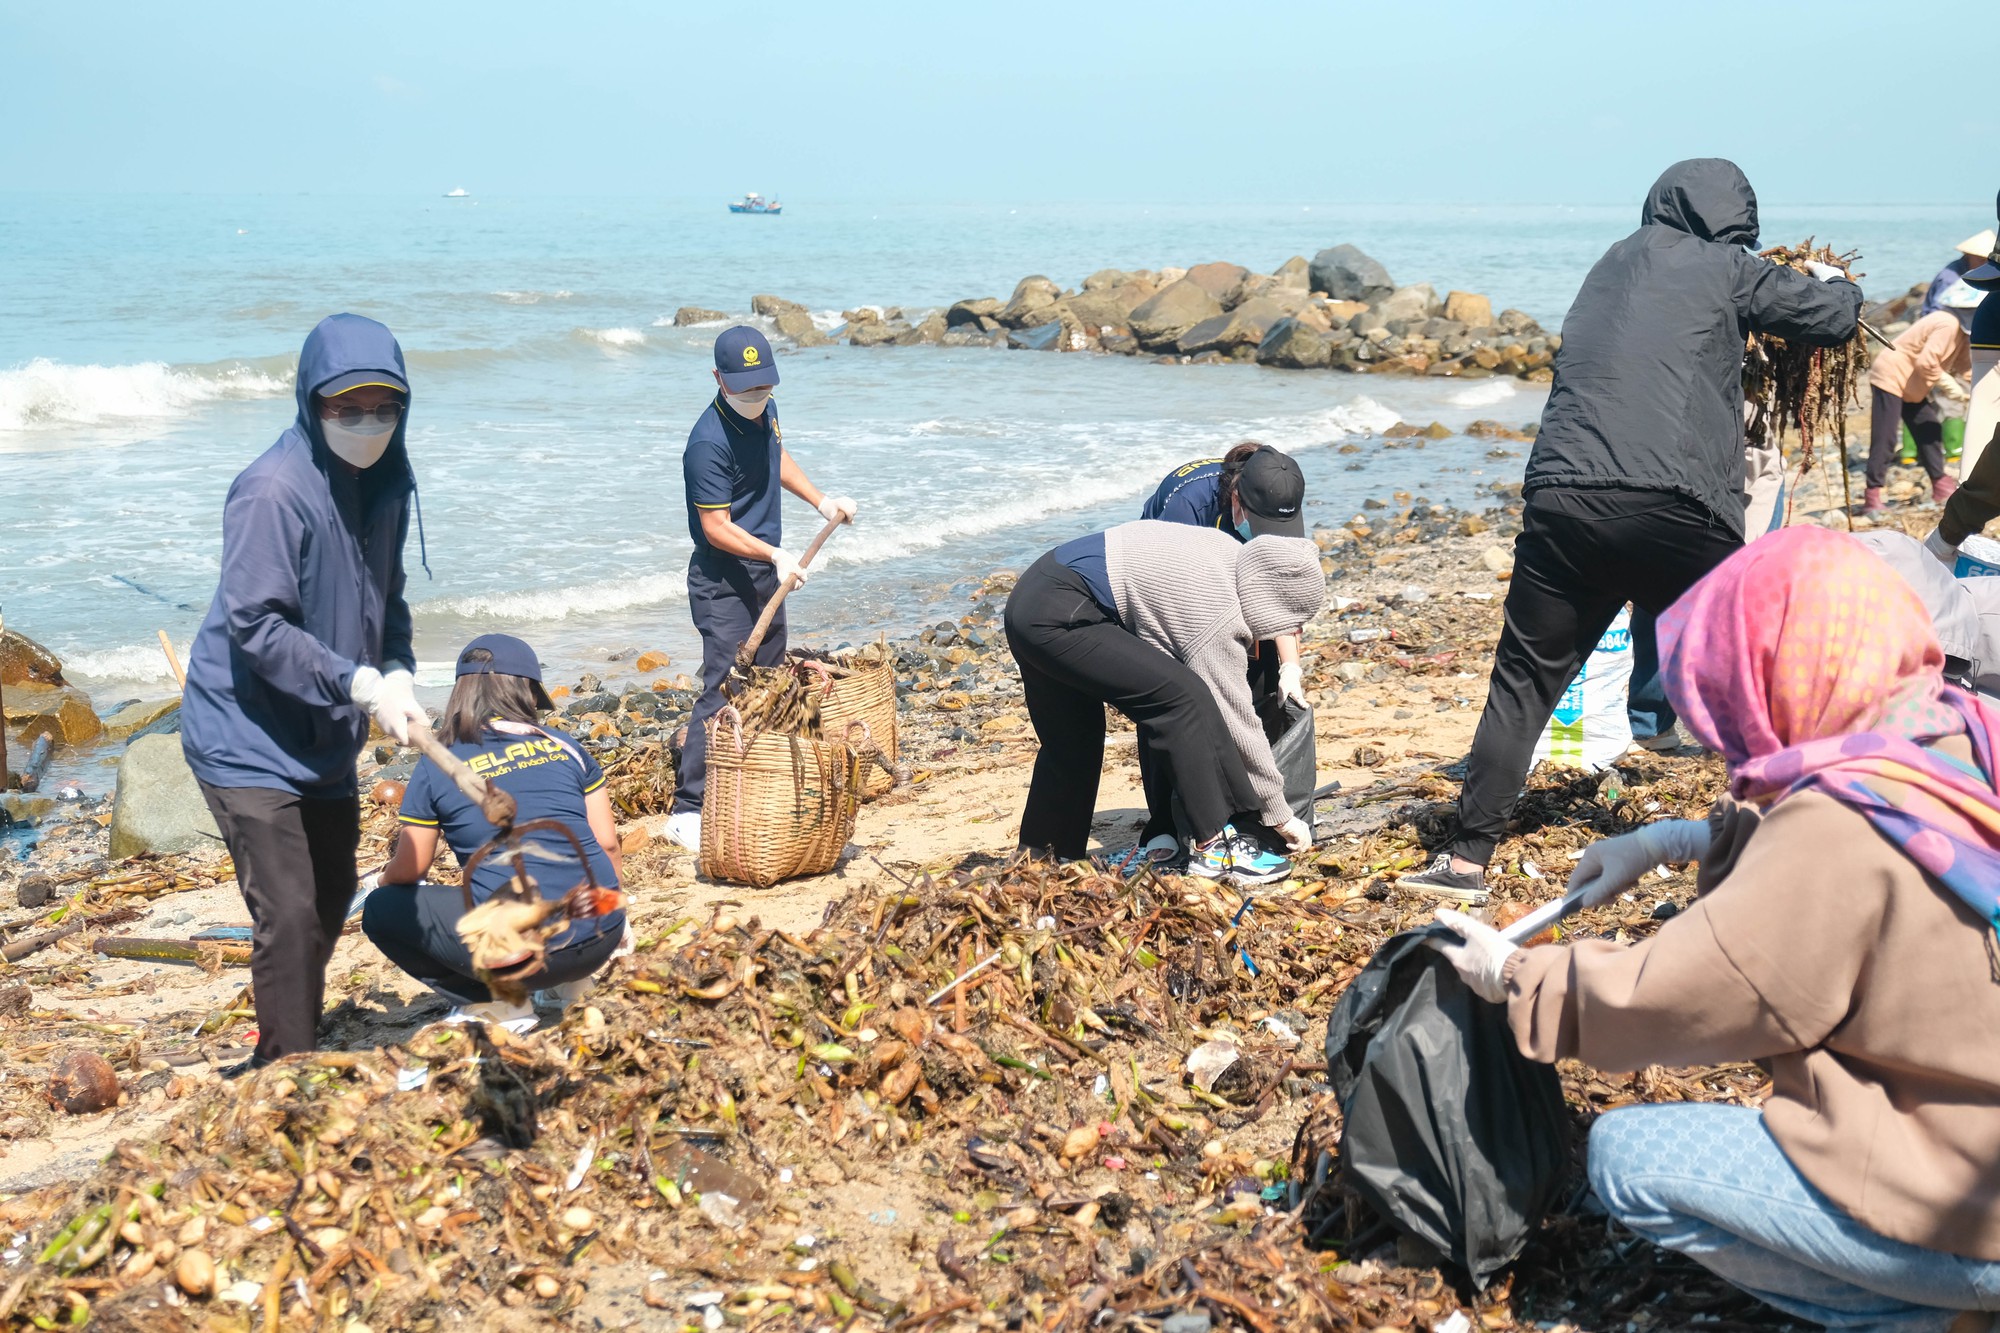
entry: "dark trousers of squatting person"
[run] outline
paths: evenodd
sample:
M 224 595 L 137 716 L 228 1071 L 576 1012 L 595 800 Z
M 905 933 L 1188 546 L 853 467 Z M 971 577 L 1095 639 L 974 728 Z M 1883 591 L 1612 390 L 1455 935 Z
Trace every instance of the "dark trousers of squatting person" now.
M 1526 508 L 1485 707 L 1475 734 L 1458 807 L 1458 830 L 1449 851 L 1484 866 L 1490 859 L 1523 788 L 1537 739 L 1571 680 L 1627 601 L 1655 617 L 1743 543 L 1693 499 L 1660 491 L 1658 504 L 1641 500 L 1642 511 L 1591 520 L 1544 509 L 1531 497 Z
M 262 1061 L 314 1050 L 324 997 L 325 974 L 357 887 L 356 859 L 360 825 L 358 796 L 314 800 L 274 788 L 217 788 L 201 782 L 201 791 L 233 859 L 237 881 L 253 921 L 251 977 L 259 1035 L 255 1055 Z
M 705 788 L 708 721 L 724 706 L 721 685 L 734 664 L 736 652 L 750 634 L 762 609 L 777 592 L 775 567 L 765 563 L 744 561 L 703 547 L 690 560 L 687 578 L 691 617 L 702 642 L 702 693 L 693 712 L 681 758 L 672 813 L 700 812 Z M 781 606 L 755 658 L 757 666 L 781 665 L 787 646 L 785 609 Z
M 1866 472 L 1866 485 L 1872 489 L 1884 486 L 1890 464 L 1900 451 L 1900 426 L 1907 424 L 1915 443 L 1919 461 L 1927 475 L 1933 482 L 1945 474 L 1942 413 L 1928 396 L 1916 402 L 1907 402 L 1893 392 L 1875 386 L 1872 390 L 1870 424 L 1870 446 Z
M 1098 605 L 1081 577 L 1047 553 L 1023 575 L 1009 598 L 1004 617 L 1005 632 L 1022 678 L 1026 705 L 1040 744 L 1022 820 L 1019 845 L 1070 859 L 1086 855 L 1103 763 L 1106 703 L 1117 708 L 1138 726 L 1140 747 L 1151 767 L 1179 796 L 1199 839 L 1210 838 L 1242 813 L 1262 806 L 1208 686 L 1189 667 L 1127 631 Z
M 1144 844 L 1158 837 L 1183 837 L 1188 831 L 1178 827 L 1173 811 L 1174 786 L 1153 759 L 1149 746 L 1141 744 L 1136 748 L 1142 789 L 1145 795 L 1148 816 L 1137 841 Z M 1249 661 L 1246 674 L 1251 689 L 1253 702 L 1261 715 L 1279 692 L 1279 664 L 1275 641 L 1259 641 Z M 1252 835 L 1262 822 L 1253 818 L 1239 825 L 1238 832 Z M 1234 743 L 1231 739 L 1230 748 L 1234 754 Z
M 462 888 L 428 883 L 409 885 L 384 885 L 369 894 L 363 908 L 363 929 L 370 941 L 402 971 L 460 1005 L 491 1001 L 491 991 L 475 976 L 470 953 L 455 928 L 466 910 Z M 622 940 L 625 921 L 621 912 L 594 922 L 577 922 L 551 940 L 543 970 L 525 982 L 532 989 L 548 989 L 593 975 L 606 963 Z

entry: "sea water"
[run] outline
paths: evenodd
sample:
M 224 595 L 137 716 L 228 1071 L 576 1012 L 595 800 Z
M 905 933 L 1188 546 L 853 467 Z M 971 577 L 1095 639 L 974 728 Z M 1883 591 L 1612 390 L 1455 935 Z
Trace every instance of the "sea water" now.
M 1341 241 L 1361 245 L 1402 281 L 1480 292 L 1555 329 L 1592 261 L 1636 222 L 1636 207 L 824 205 L 795 199 L 780 218 L 730 216 L 719 201 L 368 197 L 60 196 L 0 194 L 0 605 L 9 625 L 48 643 L 103 706 L 168 688 L 154 630 L 165 629 L 184 653 L 215 588 L 226 486 L 292 419 L 292 367 L 302 337 L 323 314 L 348 309 L 384 320 L 402 339 L 414 388 L 409 447 L 421 486 L 430 573 L 408 549 L 421 677 L 434 700 L 463 641 L 489 629 L 525 636 L 560 681 L 635 649 L 662 649 L 691 671 L 699 657 L 684 598 L 689 541 L 679 461 L 687 431 L 712 396 L 710 344 L 722 325 L 674 328 L 676 307 L 707 306 L 749 323 L 750 296 L 764 291 L 805 303 L 828 329 L 859 304 L 931 309 L 963 297 L 1002 296 L 1030 272 L 1076 287 L 1090 271 L 1230 260 L 1264 270 Z M 1517 426 L 1538 416 L 1543 390 L 1511 380 L 1451 381 L 1161 364 L 1137 358 L 929 347 L 790 351 L 779 341 L 784 440 L 821 488 L 859 500 L 861 521 L 833 537 L 817 577 L 790 602 L 794 641 L 833 645 L 955 617 L 970 579 L 1025 563 L 1067 537 L 1130 518 L 1166 470 L 1252 437 L 1296 453 L 1308 478 L 1308 521 L 1332 524 L 1397 491 L 1466 506 L 1520 475 L 1525 448 L 1457 437 L 1418 448 L 1339 450 L 1401 419 L 1459 430 L 1479 417 Z M 1884 296 L 1930 276 L 1981 218 L 1978 208 L 1766 207 L 1764 237 L 1860 248 L 1871 291 Z M 790 500 L 785 543 L 802 551 L 820 520 Z

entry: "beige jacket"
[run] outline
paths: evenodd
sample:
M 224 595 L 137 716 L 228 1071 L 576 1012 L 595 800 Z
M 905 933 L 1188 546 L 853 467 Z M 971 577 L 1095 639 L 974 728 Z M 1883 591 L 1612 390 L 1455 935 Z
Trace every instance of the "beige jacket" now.
M 1756 1060 L 1768 1067 L 1775 1085 L 1763 1112 L 1771 1134 L 1801 1173 L 1856 1221 L 1889 1238 L 1985 1260 L 2000 1260 L 2000 985 L 1994 981 L 1993 929 L 1946 889 L 1930 880 L 1857 813 L 1824 795 L 1808 793 L 1785 800 L 1766 815 L 1726 801 L 1713 819 L 1718 833 L 1698 880 L 1698 901 L 1648 940 L 1629 945 L 1596 940 L 1523 950 L 1508 961 L 1509 1020 L 1522 1052 L 1544 1062 L 1572 1056 L 1604 1070 Z
M 1917 321 L 1895 338 L 1892 346 L 1881 351 L 1870 367 L 1869 384 L 1898 395 L 1904 402 L 1918 402 L 1927 397 L 1946 372 L 1964 379 L 1971 373 L 1970 340 L 1966 330 L 1951 311 L 1938 311 Z

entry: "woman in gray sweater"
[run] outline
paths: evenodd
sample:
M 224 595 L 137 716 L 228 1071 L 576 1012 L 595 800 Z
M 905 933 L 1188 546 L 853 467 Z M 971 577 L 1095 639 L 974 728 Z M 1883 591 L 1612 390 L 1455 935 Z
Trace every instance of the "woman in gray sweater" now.
M 1138 726 L 1139 742 L 1164 790 L 1177 791 L 1196 837 L 1191 870 L 1244 884 L 1269 882 L 1289 875 L 1290 865 L 1238 831 L 1258 824 L 1274 830 L 1292 853 L 1310 846 L 1310 829 L 1292 814 L 1245 678 L 1251 644 L 1300 629 L 1324 604 L 1325 582 L 1314 543 L 1300 538 L 1260 537 L 1244 544 L 1218 530 L 1141 520 L 1074 540 L 1041 557 L 1022 577 L 1009 599 L 1004 622 L 1040 745 L 1022 822 L 1020 846 L 1070 859 L 1085 856 L 1102 764 L 1105 703 L 1116 707 Z

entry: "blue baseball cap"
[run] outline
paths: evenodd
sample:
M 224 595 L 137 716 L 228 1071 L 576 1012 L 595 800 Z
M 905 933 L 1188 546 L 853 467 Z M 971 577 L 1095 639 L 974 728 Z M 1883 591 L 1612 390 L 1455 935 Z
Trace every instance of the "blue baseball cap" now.
M 542 679 L 541 667 L 535 652 L 521 639 L 503 634 L 494 633 L 479 636 L 466 645 L 459 657 L 455 673 L 457 677 L 482 674 L 499 674 L 519 676 L 540 683 Z M 483 649 L 490 655 L 490 661 L 468 661 L 471 652 Z
M 749 326 L 737 326 L 726 330 L 717 337 L 714 346 L 715 365 L 725 387 L 732 392 L 741 392 L 756 387 L 777 385 L 780 379 L 770 344 L 761 332 Z

